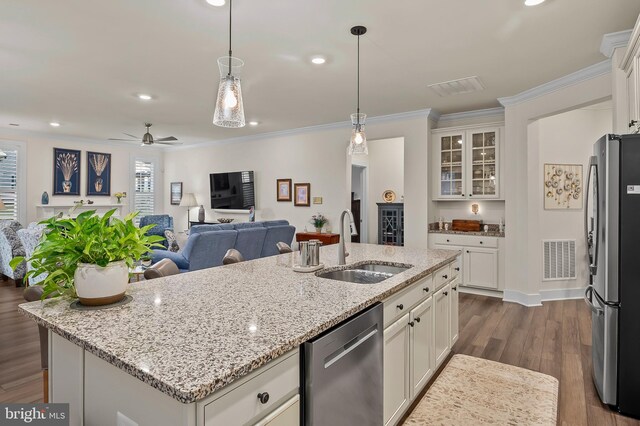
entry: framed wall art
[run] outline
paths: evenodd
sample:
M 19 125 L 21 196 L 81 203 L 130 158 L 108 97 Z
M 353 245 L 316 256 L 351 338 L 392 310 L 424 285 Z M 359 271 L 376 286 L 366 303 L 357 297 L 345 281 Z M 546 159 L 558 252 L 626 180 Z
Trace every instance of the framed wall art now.
M 53 163 L 53 195 L 65 195 L 80 196 L 80 181 L 81 151 L 57 148 L 54 148 Z
M 294 186 L 294 206 L 310 206 L 310 183 L 296 183 Z
M 182 197 L 182 182 L 171 182 L 170 187 L 170 204 L 173 205 L 179 205 Z
M 580 164 L 544 164 L 544 180 L 543 184 L 544 198 L 544 210 L 551 210 L 582 209 L 583 205 L 583 166 Z
M 89 152 L 88 150 L 87 155 L 87 187 L 86 196 L 110 196 L 111 172 L 111 154 L 107 153 Z
M 277 179 L 277 201 L 292 201 L 292 195 L 291 191 L 292 181 L 291 179 Z

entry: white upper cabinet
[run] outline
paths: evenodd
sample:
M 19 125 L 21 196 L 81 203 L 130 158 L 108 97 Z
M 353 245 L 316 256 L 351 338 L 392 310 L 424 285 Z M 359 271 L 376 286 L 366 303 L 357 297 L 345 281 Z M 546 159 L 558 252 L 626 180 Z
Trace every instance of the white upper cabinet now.
M 465 200 L 477 198 L 482 199 L 500 199 L 500 140 L 503 130 L 499 125 L 490 127 L 474 127 L 439 129 L 433 131 L 432 138 L 432 167 L 434 171 L 432 175 L 433 183 L 433 200 Z

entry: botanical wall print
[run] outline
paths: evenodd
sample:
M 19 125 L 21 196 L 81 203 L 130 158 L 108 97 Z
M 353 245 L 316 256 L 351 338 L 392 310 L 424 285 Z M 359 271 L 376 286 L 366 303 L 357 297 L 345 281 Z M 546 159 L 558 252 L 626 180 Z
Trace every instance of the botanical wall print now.
M 291 179 L 277 179 L 277 201 L 292 201 L 292 196 L 291 191 L 292 181 Z
M 310 183 L 296 183 L 294 186 L 294 197 L 295 195 L 294 204 L 296 206 L 310 206 Z
M 78 150 L 73 150 L 54 148 L 54 176 L 53 195 L 72 195 L 76 196 L 80 195 L 80 158 L 81 152 Z
M 583 187 L 582 176 L 583 166 L 579 164 L 544 164 L 544 183 L 543 187 L 544 193 L 544 210 L 575 209 L 582 209 L 583 203 Z
M 170 187 L 170 204 L 173 205 L 179 205 L 182 197 L 182 182 L 171 182 Z
M 111 170 L 111 154 L 107 153 L 87 152 L 87 161 L 88 165 L 87 170 L 87 196 L 110 196 Z

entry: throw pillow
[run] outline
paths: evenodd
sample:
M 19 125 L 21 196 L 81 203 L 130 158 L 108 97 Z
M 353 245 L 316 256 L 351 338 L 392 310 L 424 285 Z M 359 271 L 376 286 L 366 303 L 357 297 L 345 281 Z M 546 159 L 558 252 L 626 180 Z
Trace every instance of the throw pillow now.
M 179 251 L 179 247 L 174 231 L 170 230 L 165 230 L 164 234 L 167 241 L 167 246 L 169 251 L 173 252 L 177 252 Z

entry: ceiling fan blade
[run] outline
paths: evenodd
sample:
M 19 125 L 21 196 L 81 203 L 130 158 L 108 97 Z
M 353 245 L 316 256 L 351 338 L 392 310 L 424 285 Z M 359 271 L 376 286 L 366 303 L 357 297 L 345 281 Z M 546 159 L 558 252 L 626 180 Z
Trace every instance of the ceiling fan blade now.
M 110 138 L 107 140 L 118 141 L 123 141 L 134 142 L 138 142 L 138 140 L 132 139 L 124 139 L 114 138 Z
M 123 134 L 124 134 L 133 138 L 136 140 L 142 140 L 142 138 L 134 135 L 123 132 Z
M 155 143 L 154 144 L 171 145 L 180 145 L 183 143 L 181 142 L 160 142 L 157 140 L 153 142 Z
M 170 136 L 171 137 L 167 137 L 156 139 L 155 140 L 156 142 L 165 141 L 177 141 L 177 138 Z

